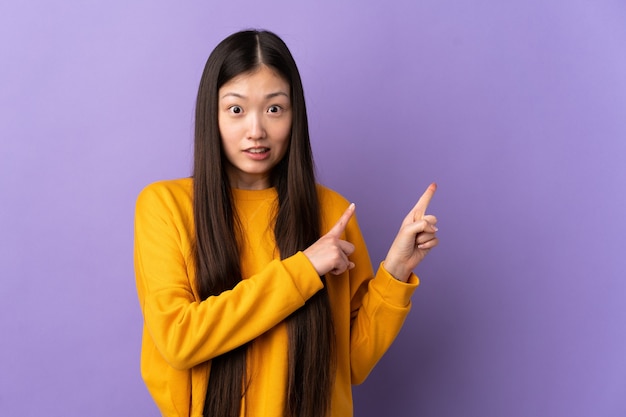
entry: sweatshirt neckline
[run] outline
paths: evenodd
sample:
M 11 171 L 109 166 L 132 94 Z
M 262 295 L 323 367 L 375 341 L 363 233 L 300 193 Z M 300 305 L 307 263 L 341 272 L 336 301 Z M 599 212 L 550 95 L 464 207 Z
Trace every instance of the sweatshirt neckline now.
M 262 200 L 275 199 L 277 195 L 277 190 L 273 187 L 265 189 L 259 190 L 236 189 L 232 189 L 233 196 L 235 200 L 242 200 L 257 201 Z

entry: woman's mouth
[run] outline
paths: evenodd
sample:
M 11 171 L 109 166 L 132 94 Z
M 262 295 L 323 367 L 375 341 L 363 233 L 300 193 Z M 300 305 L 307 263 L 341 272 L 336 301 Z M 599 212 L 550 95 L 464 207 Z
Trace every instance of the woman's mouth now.
M 248 156 L 250 158 L 258 161 L 263 160 L 269 157 L 270 149 L 265 147 L 258 147 L 254 148 L 250 148 L 244 151 Z
M 261 148 L 251 148 L 245 151 L 247 152 L 255 154 L 260 154 L 265 153 L 269 151 L 269 148 L 259 147 Z

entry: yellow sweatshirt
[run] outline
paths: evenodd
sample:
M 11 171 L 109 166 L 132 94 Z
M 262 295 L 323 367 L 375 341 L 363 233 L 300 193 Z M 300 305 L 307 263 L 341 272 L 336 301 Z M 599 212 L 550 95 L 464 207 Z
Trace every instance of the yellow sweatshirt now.
M 247 362 L 250 383 L 242 404 L 242 416 L 282 417 L 286 389 L 288 346 L 285 318 L 300 307 L 324 285 L 307 257 L 301 252 L 283 260 L 278 258 L 270 223 L 277 197 L 275 189 L 257 191 L 234 190 L 235 204 L 246 238 L 241 251 L 243 280 L 232 289 L 201 302 L 195 287 L 193 250 L 194 228 L 192 209 L 192 178 L 152 183 L 140 193 L 136 204 L 134 258 L 138 296 L 144 320 L 141 360 L 141 372 L 147 387 L 163 416 L 201 417 L 212 358 L 251 341 Z M 351 258 L 357 267 L 339 276 L 328 275 L 327 283 L 336 334 L 337 370 L 331 401 L 331 417 L 352 416 L 352 385 L 361 383 L 395 338 L 410 308 L 410 298 L 419 281 L 413 274 L 408 283 L 397 281 L 381 267 L 374 276 L 368 253 L 357 223 L 353 216 L 345 231 L 345 238 L 357 247 Z M 323 233 L 330 229 L 348 206 L 348 202 L 336 192 L 318 185 Z

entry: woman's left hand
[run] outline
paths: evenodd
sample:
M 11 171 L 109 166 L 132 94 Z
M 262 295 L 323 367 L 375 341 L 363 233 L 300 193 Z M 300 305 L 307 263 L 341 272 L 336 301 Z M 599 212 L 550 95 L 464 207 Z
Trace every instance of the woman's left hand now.
M 436 190 L 437 186 L 433 183 L 427 189 L 414 207 L 404 219 L 400 229 L 389 250 L 384 263 L 384 268 L 393 276 L 397 279 L 406 282 L 414 268 L 419 264 L 432 248 L 438 244 L 438 239 L 436 235 L 437 229 L 436 225 L 437 221 L 436 217 L 432 215 L 426 215 L 426 210 Z

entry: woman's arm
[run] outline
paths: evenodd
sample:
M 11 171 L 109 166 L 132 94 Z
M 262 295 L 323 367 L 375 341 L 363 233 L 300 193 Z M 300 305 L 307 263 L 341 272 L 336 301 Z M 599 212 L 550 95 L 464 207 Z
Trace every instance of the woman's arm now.
M 200 302 L 194 289 L 192 255 L 191 251 L 193 227 L 189 219 L 189 203 L 171 189 L 155 186 L 142 191 L 137 202 L 135 224 L 135 266 L 138 295 L 146 326 L 153 342 L 165 360 L 175 369 L 187 369 L 251 341 L 279 323 L 324 286 L 314 269 L 303 254 L 299 253 L 282 261 L 278 260 L 271 261 L 262 271 L 238 283 L 233 289 Z
M 350 279 L 350 359 L 351 382 L 356 385 L 362 382 L 389 347 L 399 332 L 410 309 L 410 299 L 420 280 L 411 272 L 437 242 L 434 225 L 437 218 L 423 214 L 436 188 L 432 185 L 405 219 L 389 251 L 386 259 L 379 267 L 374 277 L 365 243 L 356 220 L 348 222 L 345 226 L 345 240 L 351 243 L 351 251 L 343 253 L 349 257 L 350 265 L 346 266 L 345 261 L 338 260 L 338 266 L 344 265 L 347 274 L 329 280 Z M 332 230 L 343 224 L 343 219 L 352 216 L 354 209 L 349 207 Z M 390 264 L 391 272 L 387 269 Z

